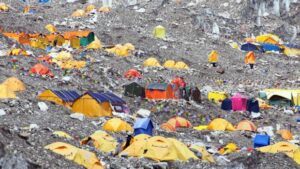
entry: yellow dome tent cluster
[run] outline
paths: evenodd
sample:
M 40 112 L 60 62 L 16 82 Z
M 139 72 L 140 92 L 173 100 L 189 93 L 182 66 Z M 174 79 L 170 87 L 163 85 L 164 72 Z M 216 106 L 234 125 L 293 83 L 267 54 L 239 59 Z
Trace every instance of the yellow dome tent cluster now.
M 23 82 L 18 79 L 19 78 L 13 77 L 11 77 L 7 79 L 1 84 L 0 85 L 0 99 L 15 99 L 16 97 L 15 91 L 16 92 L 20 92 L 25 90 L 26 88 Z
M 198 159 L 195 155 L 186 145 L 179 141 L 175 139 L 171 138 L 167 138 L 160 136 L 155 136 L 151 137 L 147 135 L 141 134 L 137 136 L 133 138 L 133 140 L 129 147 L 128 147 L 119 154 L 120 156 L 127 155 L 125 156 L 138 157 L 142 157 L 147 158 L 158 161 L 170 161 L 177 160 L 186 161 L 190 159 Z
M 130 55 L 132 51 L 136 50 L 135 49 L 135 46 L 134 45 L 130 43 L 127 43 L 123 45 L 122 44 L 118 44 L 116 45 L 112 48 L 107 49 L 105 50 L 109 53 L 112 53 L 118 56 L 122 57 L 126 57 Z
M 107 6 L 104 6 L 100 7 L 97 11 L 97 7 L 95 5 L 91 4 L 85 7 L 87 8 L 84 9 L 78 9 L 73 12 L 71 16 L 74 17 L 84 17 L 93 12 L 97 12 L 106 13 L 110 12 L 112 10 L 111 8 Z
M 162 67 L 166 68 L 171 69 L 175 69 L 184 70 L 189 69 L 189 66 L 185 63 L 181 61 L 175 62 L 177 61 L 172 60 L 168 60 L 162 65 L 164 66 L 161 66 L 160 62 L 155 58 L 154 57 L 150 57 L 144 61 L 143 65 L 146 67 Z

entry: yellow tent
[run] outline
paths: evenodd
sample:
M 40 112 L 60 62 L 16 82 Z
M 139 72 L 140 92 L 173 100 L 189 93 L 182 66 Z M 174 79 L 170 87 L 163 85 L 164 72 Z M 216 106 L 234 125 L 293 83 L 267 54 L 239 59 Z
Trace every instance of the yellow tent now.
M 85 67 L 86 65 L 86 61 L 81 61 L 71 60 L 67 60 L 69 61 L 64 61 L 62 62 L 58 61 L 54 62 L 61 67 L 59 68 L 66 69 L 80 69 Z
M 202 157 L 202 160 L 207 161 L 211 163 L 215 163 L 215 161 L 212 155 L 206 151 L 205 147 L 200 146 L 196 145 L 192 145 L 190 148 L 190 149 L 198 152 L 201 153 Z
M 238 43 L 233 41 L 229 41 L 231 42 L 228 42 L 231 47 L 235 49 L 239 49 L 240 48 Z
M 106 49 L 107 52 L 115 54 L 115 55 L 124 57 L 129 56 L 130 52 L 133 50 L 135 50 L 135 48 L 131 43 L 127 43 L 123 45 L 119 44 L 115 45 L 115 47 L 108 49 Z
M 72 137 L 67 133 L 63 131 L 55 131 L 51 134 L 62 138 L 73 139 L 73 137 Z
M 176 63 L 174 67 L 176 69 L 189 69 L 189 66 L 185 63 L 181 61 L 180 61 Z
M 272 145 L 261 147 L 256 150 L 266 153 L 277 153 L 281 152 L 283 153 L 290 154 L 297 150 L 298 148 L 299 150 L 299 146 L 296 145 L 288 142 L 286 142 L 282 141 L 284 142 L 279 142 Z
M 72 13 L 72 17 L 81 17 L 86 16 L 86 14 L 84 10 L 79 9 L 77 10 L 76 11 Z
M 284 51 L 283 51 L 286 56 L 295 57 L 300 56 L 300 49 L 298 48 L 290 48 L 285 46 L 283 47 Z
M 177 154 L 177 159 L 184 161 L 186 161 L 190 159 L 198 159 L 195 155 L 186 145 L 179 141 L 173 138 L 168 138 L 168 140 L 172 142 L 174 147 Z
M 64 51 L 62 51 L 58 53 L 56 57 L 54 57 L 53 62 L 57 61 L 61 61 L 72 60 L 73 58 L 72 54 L 70 52 Z
M 218 62 L 218 55 L 217 51 L 214 50 L 212 51 L 211 52 L 208 56 L 208 62 L 210 63 L 214 63 Z
M 5 12 L 9 10 L 9 7 L 4 3 L 0 3 L 0 11 L 5 11 Z
M 48 149 L 52 151 L 65 157 L 66 159 L 71 160 L 75 162 L 80 165 L 84 166 L 85 168 L 92 169 L 102 169 L 104 168 L 97 158 L 97 156 L 93 153 L 86 150 L 81 149 L 66 143 L 60 142 L 56 142 L 45 146 L 45 149 Z
M 220 103 L 218 102 L 225 100 L 228 96 L 229 95 L 225 92 L 219 91 L 210 91 L 208 94 L 208 100 L 212 101 L 216 103 Z
M 292 101 L 293 104 L 297 106 L 300 106 L 300 90 L 298 89 L 266 89 L 260 92 L 264 92 L 266 95 L 268 100 L 272 99 L 274 97 L 279 97 L 284 98 L 288 100 Z
M 119 154 L 120 156 L 125 155 L 132 157 L 142 157 L 144 152 L 144 148 L 143 148 L 145 145 L 147 141 L 150 137 L 149 135 L 144 134 L 140 134 L 138 135 L 133 138 L 131 143 L 130 146 L 129 146 Z
M 260 43 L 264 43 L 277 44 L 281 43 L 282 41 L 278 36 L 271 34 L 266 34 L 258 36 L 254 39 L 256 39 L 256 42 Z
M 144 61 L 144 66 L 147 67 L 160 67 L 161 66 L 157 59 L 152 57 L 148 58 L 148 59 Z
M 207 130 L 208 128 L 208 126 L 206 125 L 200 125 L 192 128 L 199 131 L 203 130 Z
M 174 68 L 176 63 L 174 60 L 169 60 L 165 61 L 165 63 L 163 65 L 163 67 L 168 68 Z
M 54 33 L 58 31 L 57 30 L 55 26 L 51 24 L 46 25 L 45 27 L 50 33 Z
M 219 152 L 222 156 L 223 155 L 231 153 L 238 151 L 238 148 L 236 144 L 232 143 L 229 143 L 224 147 L 219 150 Z
M 111 116 L 112 114 L 112 109 L 109 102 L 107 101 L 103 102 L 99 102 L 90 95 L 88 94 L 82 95 L 79 99 L 75 100 L 72 106 L 72 111 L 84 114 L 85 116 L 92 117 Z
M 81 142 L 81 144 L 86 144 L 91 140 L 92 140 L 95 147 L 96 148 L 101 151 L 106 152 L 114 152 L 118 143 L 117 142 L 115 139 L 104 131 L 98 130 L 88 137 L 83 139 Z
M 166 38 L 166 30 L 163 26 L 159 25 L 155 27 L 153 31 L 153 35 L 155 38 L 164 39 Z
M 101 6 L 103 7 L 100 7 L 98 11 L 100 12 L 107 13 L 111 11 L 111 8 L 106 6 Z
M 14 92 L 8 89 L 8 86 L 6 85 L 1 84 L 0 87 L 0 99 L 12 99 L 16 98 L 16 96 Z
M 96 39 L 85 48 L 90 49 L 98 49 L 102 48 L 102 45 L 100 40 L 96 37 L 94 38 Z
M 283 129 L 278 131 L 277 130 L 277 134 L 280 134 L 283 139 L 288 140 L 293 140 L 293 135 L 289 130 Z
M 46 45 L 47 44 L 43 44 L 43 42 L 36 38 L 31 38 L 30 41 L 30 45 L 32 48 L 45 49 Z
M 69 107 L 73 104 L 72 103 L 71 101 L 67 101 L 63 100 L 66 99 L 61 97 L 55 92 L 51 90 L 48 89 L 44 91 L 37 96 L 38 99 L 41 100 L 53 102 L 59 105 L 63 105 L 67 107 Z M 70 93 L 67 91 L 59 91 L 66 96 L 63 97 L 71 97 L 69 96 L 73 93 L 68 94 Z M 62 93 L 63 92 L 65 93 Z
M 95 5 L 91 4 L 87 6 L 85 10 L 87 13 L 88 13 L 94 10 L 95 9 L 96 9 Z
M 102 128 L 104 130 L 112 132 L 116 132 L 127 131 L 132 132 L 133 130 L 133 128 L 126 122 L 118 118 L 113 118 L 105 122 Z
M 227 130 L 228 131 L 234 131 L 235 129 L 231 123 L 224 119 L 220 118 L 217 118 L 215 119 L 209 123 L 208 128 L 210 130 L 214 130 L 223 131 Z
M 76 49 L 80 48 L 80 38 L 75 36 L 74 36 L 70 39 L 70 45 L 71 47 Z
M 24 91 L 26 89 L 24 83 L 17 78 L 15 77 L 11 77 L 7 79 L 2 83 L 2 85 L 6 85 L 8 90 L 15 92 L 22 91 Z
M 26 52 L 27 51 L 20 48 L 14 48 L 10 50 L 9 49 L 8 55 L 14 56 L 25 55 L 23 56 L 27 56 L 30 55 Z

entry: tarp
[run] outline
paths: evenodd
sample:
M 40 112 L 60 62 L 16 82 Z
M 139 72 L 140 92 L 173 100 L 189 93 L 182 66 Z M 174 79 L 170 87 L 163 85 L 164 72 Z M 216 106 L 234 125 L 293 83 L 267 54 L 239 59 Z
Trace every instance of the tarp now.
M 112 93 L 106 92 L 93 92 L 90 91 L 86 93 L 88 94 L 93 97 L 93 98 L 99 102 L 107 102 L 107 101 L 111 103 L 112 105 L 125 104 L 127 103 L 124 100 Z
M 256 44 L 248 43 L 241 45 L 241 50 L 246 51 L 260 51 L 260 47 Z
M 97 158 L 97 156 L 93 153 L 86 150 L 81 149 L 66 143 L 60 142 L 55 142 L 44 147 L 46 148 L 44 149 L 48 149 L 52 151 L 57 154 L 59 154 L 65 157 L 66 159 L 71 160 L 75 162 L 80 165 L 84 166 L 85 168 L 92 169 L 102 169 L 104 168 L 101 163 Z
M 75 91 L 71 90 L 51 90 L 49 89 L 44 91 L 38 95 L 38 99 L 48 101 L 50 101 L 60 105 L 69 105 L 81 96 Z
M 279 53 L 283 50 L 278 46 L 273 44 L 269 44 L 263 43 L 265 44 L 261 44 L 261 49 L 262 47 L 263 52 L 268 52 L 266 53 L 271 52 Z

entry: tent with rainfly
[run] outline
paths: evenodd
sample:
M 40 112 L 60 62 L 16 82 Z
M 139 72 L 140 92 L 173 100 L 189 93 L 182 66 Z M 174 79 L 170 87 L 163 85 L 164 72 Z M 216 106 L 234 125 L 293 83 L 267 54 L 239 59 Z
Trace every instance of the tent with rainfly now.
M 38 99 L 41 100 L 53 102 L 59 105 L 70 106 L 71 106 L 74 101 L 80 97 L 80 93 L 79 95 L 76 91 L 70 90 L 52 90 L 48 89 L 44 91 L 37 96 Z
M 75 112 L 81 113 L 89 117 L 111 116 L 114 106 L 123 106 L 127 103 L 124 100 L 112 93 L 108 92 L 104 92 L 100 91 L 96 92 L 89 91 L 74 101 L 72 107 L 72 111 Z
M 169 123 L 171 125 L 176 129 L 177 128 L 188 128 L 192 127 L 192 126 L 191 122 L 186 119 L 182 117 L 181 117 L 178 116 L 174 117 L 168 120 L 167 123 Z
M 64 156 L 66 159 L 71 160 L 80 165 L 84 166 L 85 168 L 92 169 L 102 169 L 104 168 L 101 163 L 97 158 L 97 156 L 93 153 L 83 149 L 81 149 L 69 144 L 61 142 L 55 142 L 46 146 L 45 145 L 45 149 L 48 149 L 57 154 Z

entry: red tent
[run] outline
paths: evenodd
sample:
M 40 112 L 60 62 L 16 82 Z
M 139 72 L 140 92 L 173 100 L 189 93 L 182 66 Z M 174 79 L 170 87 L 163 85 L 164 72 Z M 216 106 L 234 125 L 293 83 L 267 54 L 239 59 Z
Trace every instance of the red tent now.
M 49 69 L 49 68 L 41 64 L 37 64 L 30 69 L 30 73 L 42 75 L 48 75 L 52 77 L 54 76 L 53 74 Z
M 185 87 L 186 86 L 186 82 L 181 78 L 179 77 L 177 77 L 171 81 L 171 83 L 176 85 L 178 87 Z
M 47 56 L 38 57 L 37 60 L 49 63 L 52 63 L 52 57 L 45 55 Z
M 141 78 L 142 76 L 142 74 L 138 71 L 134 69 L 131 69 L 129 70 L 124 74 L 125 78 Z

